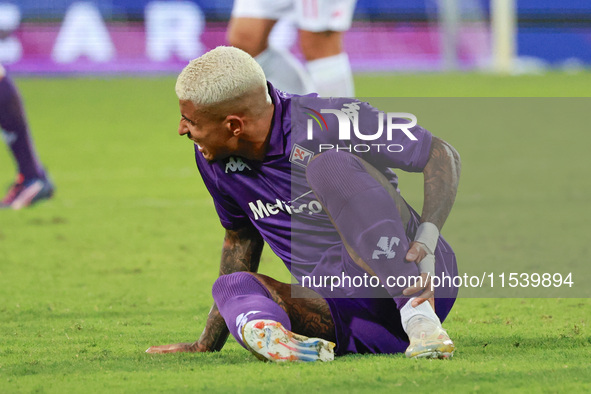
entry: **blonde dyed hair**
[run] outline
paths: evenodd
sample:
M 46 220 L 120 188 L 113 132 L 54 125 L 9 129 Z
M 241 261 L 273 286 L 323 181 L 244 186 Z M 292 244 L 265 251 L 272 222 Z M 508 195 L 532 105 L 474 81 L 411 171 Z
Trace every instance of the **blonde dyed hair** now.
M 266 90 L 266 77 L 261 67 L 249 54 L 235 47 L 220 46 L 193 60 L 182 70 L 177 79 L 175 89 L 177 95 L 180 100 L 190 100 L 194 105 L 207 106 L 228 102 L 239 98 L 261 87 Z M 267 92 L 266 100 L 269 104 L 271 100 Z

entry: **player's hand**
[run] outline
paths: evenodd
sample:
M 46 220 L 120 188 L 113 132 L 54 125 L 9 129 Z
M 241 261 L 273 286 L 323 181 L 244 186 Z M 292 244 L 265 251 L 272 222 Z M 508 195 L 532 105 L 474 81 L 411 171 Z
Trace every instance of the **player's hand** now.
M 411 305 L 413 308 L 428 300 L 431 304 L 433 310 L 435 310 L 434 299 L 434 290 L 431 285 L 431 277 L 434 273 L 434 256 L 423 243 L 412 241 L 406 256 L 406 260 L 410 262 L 415 262 L 421 268 L 421 281 L 417 281 L 416 285 L 407 288 L 403 291 L 403 295 L 408 296 L 412 295 L 422 290 L 423 292 L 416 296 Z
M 165 345 L 157 346 L 153 346 L 147 349 L 145 353 L 160 354 L 181 352 L 205 352 L 208 350 L 205 347 L 197 342 L 192 343 L 181 343 Z

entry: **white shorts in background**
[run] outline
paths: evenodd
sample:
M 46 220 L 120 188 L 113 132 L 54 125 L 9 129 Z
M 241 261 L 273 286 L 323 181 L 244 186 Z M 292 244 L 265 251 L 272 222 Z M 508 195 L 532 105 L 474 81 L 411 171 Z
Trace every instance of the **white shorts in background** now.
M 330 31 L 345 31 L 350 28 L 355 7 L 356 0 L 235 0 L 232 12 L 232 17 L 242 17 L 278 20 L 288 17 L 294 20 L 299 29 L 313 32 Z

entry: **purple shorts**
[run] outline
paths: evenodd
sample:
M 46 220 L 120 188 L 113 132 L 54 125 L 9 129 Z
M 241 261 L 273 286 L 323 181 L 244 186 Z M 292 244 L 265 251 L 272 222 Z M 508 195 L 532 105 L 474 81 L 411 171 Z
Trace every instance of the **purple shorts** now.
M 334 321 L 337 341 L 336 354 L 341 355 L 352 353 L 400 353 L 405 351 L 409 344 L 408 338 L 401 325 L 400 314 L 393 299 L 388 297 L 382 298 L 326 298 Z M 436 275 L 440 277 L 444 274 L 452 277 L 457 276 L 457 262 L 453 251 L 448 243 L 440 236 L 435 253 L 436 263 Z M 448 288 L 437 287 L 435 291 L 435 305 L 436 313 L 443 323 L 451 309 L 457 296 L 458 289 L 454 287 Z M 419 223 L 418 215 L 411 207 L 412 217 L 408 225 L 407 234 L 409 240 L 413 240 Z M 351 262 L 351 269 L 363 272 L 355 263 Z

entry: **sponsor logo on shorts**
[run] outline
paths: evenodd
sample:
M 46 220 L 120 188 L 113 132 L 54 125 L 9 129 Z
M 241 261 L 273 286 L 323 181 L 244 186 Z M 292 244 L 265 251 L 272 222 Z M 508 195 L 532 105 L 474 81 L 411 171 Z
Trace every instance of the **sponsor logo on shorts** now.
M 384 236 L 379 239 L 377 246 L 379 249 L 374 250 L 372 257 L 373 260 L 378 260 L 383 256 L 387 259 L 391 259 L 395 257 L 396 253 L 393 249 L 395 245 L 398 246 L 400 241 L 400 239 L 396 237 L 388 237 Z

